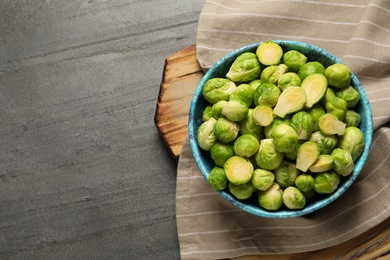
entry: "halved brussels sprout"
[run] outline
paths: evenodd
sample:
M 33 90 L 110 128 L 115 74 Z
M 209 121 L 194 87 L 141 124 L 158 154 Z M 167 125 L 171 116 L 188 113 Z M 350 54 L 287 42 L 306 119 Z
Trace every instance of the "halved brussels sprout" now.
M 354 163 L 351 154 L 347 151 L 343 149 L 339 148 L 337 148 L 332 151 L 331 155 L 333 159 L 333 170 L 337 173 L 343 176 L 347 176 L 351 174 L 354 168 Z
M 340 175 L 332 171 L 327 171 L 329 172 L 318 173 L 314 178 L 314 189 L 317 193 L 322 194 L 330 194 L 334 192 L 338 187 L 340 179 Z
M 262 139 L 260 142 L 260 146 L 255 158 L 256 158 L 256 164 L 261 168 L 267 170 L 273 170 L 279 167 L 281 164 L 283 160 L 284 154 L 275 149 L 275 141 L 272 139 Z
M 319 130 L 318 123 L 319 118 L 326 113 L 323 107 L 318 103 L 314 105 L 311 108 L 306 110 L 307 114 L 308 112 L 312 118 L 313 122 L 313 131 L 317 131 Z
M 281 93 L 280 89 L 274 84 L 268 83 L 262 83 L 261 85 L 257 87 L 254 93 L 254 102 L 255 106 L 262 105 L 267 105 L 271 107 L 274 107 L 278 101 L 279 98 Z
M 321 100 L 324 96 L 326 92 L 328 86 L 326 77 L 322 74 L 318 73 L 314 73 L 307 76 L 302 82 L 301 87 L 305 90 L 306 96 L 306 102 L 305 106 L 306 108 L 310 108 L 315 104 Z
M 230 182 L 228 186 L 231 193 L 234 196 L 238 199 L 240 200 L 244 200 L 249 199 L 256 190 L 256 188 L 249 182 L 242 184 L 237 185 Z
M 255 154 L 258 151 L 259 147 L 259 141 L 254 135 L 250 134 L 246 134 L 239 136 L 234 142 L 234 143 L 233 147 L 235 155 L 248 158 Z
M 308 141 L 300 145 L 297 155 L 296 166 L 297 170 L 298 169 L 306 173 L 310 166 L 312 166 L 317 160 L 320 154 L 320 148 L 317 143 L 309 141 Z
M 237 122 L 242 120 L 246 118 L 248 112 L 248 108 L 245 103 L 240 100 L 228 100 L 224 105 L 222 110 L 222 114 L 229 120 Z
M 288 208 L 293 210 L 300 209 L 304 208 L 306 204 L 306 199 L 302 192 L 300 190 L 293 186 L 289 186 L 291 187 L 287 187 L 283 192 L 283 204 Z
M 330 154 L 337 146 L 338 139 L 336 135 L 325 135 L 320 132 L 322 131 L 316 131 L 309 137 L 309 141 L 311 141 L 315 142 L 319 145 L 321 152 L 321 154 Z
M 281 91 L 284 91 L 287 87 L 294 86 L 301 86 L 301 80 L 298 74 L 297 74 L 293 72 L 287 72 L 280 77 L 277 84 Z
M 288 114 L 290 114 L 298 111 L 304 108 L 304 107 L 306 103 L 306 94 L 303 88 L 299 87 L 289 87 L 283 91 L 280 96 L 274 109 L 274 114 L 279 117 L 283 118 Z
M 302 82 L 308 75 L 310 75 L 316 73 L 324 74 L 325 73 L 325 69 L 323 65 L 320 62 L 316 61 L 310 61 L 305 64 L 299 69 L 298 74 L 300 77 Z
M 252 116 L 253 120 L 256 125 L 263 126 L 263 127 L 267 126 L 271 124 L 274 118 L 273 111 L 272 107 L 265 105 L 259 105 L 254 108 Z
M 254 187 L 259 190 L 264 191 L 271 187 L 274 182 L 275 177 L 273 173 L 270 171 L 262 169 L 255 169 L 252 176 L 251 182 Z
M 312 175 L 304 173 L 301 173 L 295 180 L 295 186 L 302 192 L 308 192 L 314 189 L 314 179 Z
M 337 146 L 349 152 L 351 155 L 354 162 L 357 160 L 362 153 L 364 149 L 364 135 L 362 131 L 359 128 L 355 127 L 347 127 L 345 130 L 344 135 L 339 137 L 338 144 Z
M 224 105 L 228 102 L 224 100 L 220 100 L 222 101 L 219 101 L 212 105 L 212 113 L 214 118 L 217 119 L 222 118 L 220 117 L 225 117 L 222 113 L 222 112 Z
M 215 145 L 211 147 L 210 152 L 211 157 L 214 162 L 217 166 L 223 167 L 223 166 L 227 160 L 228 159 L 234 155 L 233 143 L 225 143 L 218 141 Z
M 325 70 L 325 75 L 328 80 L 328 84 L 334 87 L 338 88 L 342 88 L 346 87 L 350 84 L 352 72 L 350 70 L 346 65 L 339 63 L 335 63 L 335 64 L 328 66 Z
M 246 84 L 240 84 L 230 95 L 229 100 L 239 100 L 245 103 L 245 104 L 248 108 L 252 106 L 254 97 L 254 90 L 250 85 Z
M 246 183 L 250 181 L 251 180 L 254 169 L 253 165 L 252 164 L 248 159 L 238 156 L 231 156 L 225 163 L 223 168 L 224 168 L 227 179 L 232 183 L 236 185 L 238 185 Z
M 299 140 L 304 140 L 308 139 L 311 134 L 312 134 L 314 126 L 313 120 L 309 113 L 305 111 L 300 111 L 296 113 L 291 117 L 290 126 L 296 131 Z
M 258 202 L 261 207 L 267 210 L 270 210 L 275 211 L 279 209 L 280 209 L 283 204 L 283 191 L 277 183 L 273 183 L 271 187 L 264 191 L 259 192 L 258 198 Z
M 343 121 L 345 117 L 346 113 L 348 109 L 348 105 L 346 101 L 344 99 L 337 97 L 335 97 L 331 99 L 327 101 L 326 100 L 325 106 L 326 112 L 333 115 L 341 121 Z
M 356 127 L 360 124 L 361 120 L 361 118 L 360 114 L 353 110 L 347 110 L 345 117 L 343 122 L 345 123 L 347 127 L 355 126 Z
M 288 71 L 288 67 L 287 66 L 283 64 L 278 64 L 280 65 L 275 65 L 269 66 L 264 69 L 261 74 L 260 79 L 262 83 L 269 83 L 274 84 L 276 85 L 281 76 Z
M 272 41 L 266 41 L 259 44 L 259 45 L 256 50 L 256 54 L 260 63 L 267 66 L 270 65 L 276 65 L 280 63 L 283 54 L 283 50 L 280 45 Z
M 228 143 L 233 141 L 237 138 L 239 130 L 239 127 L 238 123 L 232 121 L 225 118 L 219 118 L 215 123 L 213 129 L 213 131 L 217 139 L 223 142 Z
M 202 120 L 203 122 L 207 121 L 212 117 L 213 117 L 212 111 L 212 107 L 211 105 L 207 105 L 203 111 L 202 114 Z
M 319 130 L 325 135 L 332 135 L 336 134 L 339 135 L 343 135 L 345 131 L 346 125 L 346 124 L 341 121 L 336 117 L 331 114 L 327 113 L 325 114 L 319 118 L 318 122 Z
M 226 73 L 226 78 L 234 82 L 238 82 L 242 83 L 245 82 L 249 82 L 259 77 L 261 69 L 260 64 L 257 58 L 256 54 L 255 54 L 251 52 L 246 52 L 238 56 L 232 64 L 227 74 Z
M 315 173 L 328 171 L 332 169 L 333 165 L 333 158 L 331 155 L 325 154 L 321 154 L 318 158 L 316 162 L 309 167 L 310 172 L 311 172 Z
M 298 142 L 298 136 L 295 130 L 290 125 L 284 124 L 278 124 L 272 128 L 271 136 L 275 141 L 275 147 L 279 152 L 286 153 L 291 152 L 297 144 Z
M 253 120 L 253 108 L 249 108 L 248 111 L 248 113 L 245 119 L 239 122 L 238 123 L 240 127 L 239 134 L 243 135 L 244 134 L 251 134 L 258 138 L 259 140 L 263 138 L 264 128 L 255 124 L 255 123 Z
M 294 50 L 290 50 L 290 51 L 285 52 L 282 57 L 282 62 L 288 67 L 288 71 L 293 72 L 298 72 L 301 67 L 306 64 L 307 60 L 307 58 L 305 55 L 298 51 Z
M 287 161 L 283 161 L 281 165 L 276 169 L 274 171 L 275 178 L 275 182 L 279 184 L 281 188 L 286 188 L 289 186 L 293 186 L 295 183 L 295 181 L 298 176 L 300 172 L 299 171 L 296 167 L 295 163 L 294 163 Z
M 352 108 L 356 106 L 360 99 L 360 95 L 358 91 L 354 88 L 352 86 L 348 86 L 344 88 L 343 88 L 338 91 L 335 92 L 336 96 L 343 99 L 347 102 L 349 108 Z
M 200 148 L 206 151 L 209 151 L 213 145 L 217 142 L 217 138 L 213 130 L 215 125 L 217 121 L 215 118 L 211 118 L 207 121 L 202 123 L 199 127 L 197 133 L 197 142 Z
M 203 97 L 210 103 L 213 104 L 221 100 L 225 100 L 227 101 L 229 99 L 230 95 L 236 88 L 236 87 L 235 83 L 228 79 L 222 78 L 212 78 L 207 81 L 204 85 L 202 92 Z
M 208 179 L 209 182 L 214 189 L 218 191 L 223 190 L 228 186 L 228 180 L 227 180 L 225 172 L 223 168 L 219 167 L 215 166 L 217 167 L 213 167 L 209 174 Z

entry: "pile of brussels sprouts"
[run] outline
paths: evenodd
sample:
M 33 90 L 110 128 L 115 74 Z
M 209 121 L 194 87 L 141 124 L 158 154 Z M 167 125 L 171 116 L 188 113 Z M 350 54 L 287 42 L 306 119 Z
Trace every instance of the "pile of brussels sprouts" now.
M 295 50 L 283 51 L 280 45 L 272 41 L 260 43 L 255 52 L 246 52 L 238 56 L 232 64 L 225 78 L 212 78 L 205 83 L 202 92 L 204 98 L 208 103 L 202 114 L 202 123 L 198 129 L 197 140 L 200 148 L 208 152 L 215 165 L 209 174 L 208 181 L 215 190 L 227 190 L 239 200 L 256 199 L 260 207 L 267 210 L 275 211 L 285 206 L 290 210 L 303 209 L 308 201 L 319 194 L 331 194 L 337 189 L 341 178 L 348 176 L 353 172 L 355 162 L 364 150 L 364 135 L 358 127 L 362 118 L 354 109 L 360 98 L 358 91 L 351 86 L 351 71 L 345 64 L 337 63 L 326 67 L 318 61 L 309 61 L 305 55 Z

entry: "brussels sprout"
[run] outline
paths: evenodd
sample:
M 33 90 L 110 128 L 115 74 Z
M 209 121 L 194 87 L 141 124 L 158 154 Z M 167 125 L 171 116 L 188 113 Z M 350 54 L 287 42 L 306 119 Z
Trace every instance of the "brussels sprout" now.
M 234 82 L 248 82 L 253 80 L 259 77 L 259 76 L 261 69 L 259 62 L 256 55 L 254 53 L 250 52 L 246 52 L 238 56 L 232 64 L 227 74 L 226 73 L 226 78 Z
M 279 98 L 281 93 L 280 89 L 274 84 L 268 83 L 263 83 L 259 86 L 258 86 L 254 93 L 254 103 L 256 106 L 261 105 L 267 105 L 271 107 L 274 107 L 278 101 Z
M 327 88 L 327 81 L 326 77 L 322 74 L 318 73 L 314 73 L 307 76 L 302 82 L 301 87 L 305 90 L 306 96 L 306 102 L 305 106 L 306 108 L 310 108 L 315 104 L 321 100 L 324 96 L 326 92 Z
M 339 135 L 343 135 L 346 127 L 346 124 L 341 121 L 334 116 L 334 115 L 327 113 L 325 114 L 319 118 L 318 122 L 319 130 L 325 135 L 332 135 L 336 134 Z
M 289 125 L 290 123 L 290 117 L 281 118 L 279 117 L 274 117 L 274 118 L 271 124 L 265 127 L 264 128 L 264 133 L 266 138 L 271 138 L 272 128 L 277 125 L 282 123 L 285 124 Z
M 215 123 L 213 128 L 213 132 L 214 132 L 217 139 L 223 142 L 228 143 L 233 141 L 237 138 L 239 130 L 239 126 L 238 123 L 229 120 L 225 118 L 219 118 Z
M 350 84 L 351 80 L 351 76 L 352 74 L 350 70 L 346 65 L 340 63 L 336 63 L 332 65 L 331 65 L 325 69 L 325 75 L 328 80 L 328 84 L 334 87 L 338 88 L 342 88 L 346 87 Z
M 230 95 L 236 88 L 236 84 L 228 79 L 222 78 L 212 78 L 207 81 L 204 85 L 202 92 L 203 96 L 209 103 L 214 104 L 219 101 L 221 100 L 225 100 L 227 101 L 229 99 Z
M 230 95 L 229 100 L 239 100 L 245 103 L 245 104 L 248 108 L 252 106 L 254 97 L 254 90 L 250 85 L 246 84 L 242 84 L 238 86 L 235 91 L 233 91 Z
M 301 111 L 296 113 L 291 117 L 290 126 L 296 131 L 299 140 L 304 140 L 308 139 L 311 134 L 312 134 L 314 126 L 313 120 L 309 113 L 305 111 Z
M 273 114 L 273 110 L 270 106 L 264 105 L 259 105 L 254 108 L 252 116 L 253 120 L 256 125 L 263 126 L 263 127 L 267 126 L 271 124 L 274 118 Z
M 348 105 L 346 101 L 344 99 L 336 97 L 335 97 L 331 99 L 327 101 L 326 100 L 325 106 L 326 112 L 333 115 L 341 121 L 343 121 L 345 117 L 346 113 L 348 109 Z
M 346 127 L 350 127 L 353 126 L 357 127 L 360 123 L 361 122 L 361 118 L 360 114 L 353 110 L 347 110 L 345 117 L 343 122 L 346 124 Z
M 249 108 L 248 111 L 248 113 L 245 119 L 237 123 L 240 125 L 239 134 L 243 135 L 244 134 L 251 134 L 258 138 L 258 139 L 262 139 L 263 138 L 264 128 L 255 124 L 252 117 L 254 108 Z
M 343 88 L 338 91 L 335 92 L 336 96 L 343 99 L 347 102 L 349 108 L 351 108 L 355 107 L 360 99 L 360 95 L 358 91 L 354 88 L 352 86 L 348 86 L 344 88 Z
M 258 151 L 256 154 L 256 164 L 261 168 L 267 170 L 273 170 L 279 167 L 281 164 L 283 160 L 284 154 L 275 149 L 275 141 L 272 139 L 262 139 L 260 142 L 260 146 Z
M 277 183 L 273 183 L 271 187 L 264 191 L 259 192 L 258 198 L 258 202 L 261 207 L 267 210 L 271 210 L 274 211 L 280 209 L 283 204 L 283 191 Z
M 266 41 L 259 44 L 259 45 L 256 50 L 256 54 L 260 63 L 267 66 L 270 65 L 276 65 L 280 63 L 283 53 L 281 46 L 276 43 L 272 41 Z
M 325 95 L 322 101 L 322 105 L 325 107 L 326 102 L 327 102 L 336 97 L 335 91 L 330 87 L 328 87 L 326 91 Z
M 199 127 L 197 133 L 197 142 L 200 148 L 204 150 L 209 151 L 213 145 L 217 142 L 217 138 L 213 130 L 215 123 L 216 125 L 217 120 L 215 118 L 211 118 L 207 121 L 202 123 Z
M 310 172 L 311 172 L 315 173 L 328 171 L 332 169 L 333 165 L 333 158 L 331 155 L 325 154 L 321 154 L 318 158 L 316 162 L 309 167 Z
M 350 153 L 354 162 L 357 160 L 362 153 L 364 149 L 364 135 L 362 131 L 359 128 L 355 127 L 346 127 L 345 131 L 343 136 L 339 136 L 338 144 L 338 148 L 342 148 Z
M 314 188 L 309 191 L 305 192 L 303 192 L 301 191 L 304 196 L 305 196 L 306 200 L 307 201 L 312 200 L 310 199 L 314 198 L 317 193 L 315 192 Z M 314 182 L 313 180 L 313 184 L 314 186 Z
M 262 85 L 261 84 L 261 80 L 260 79 L 256 79 L 251 81 L 247 84 L 249 85 L 254 89 L 252 90 L 256 90 L 258 86 Z
M 248 108 L 245 104 L 245 103 L 239 100 L 229 100 L 224 105 L 222 110 L 222 114 L 229 120 L 237 122 L 242 120 L 246 118 L 248 112 Z
M 211 157 L 216 165 L 222 167 L 228 159 L 234 155 L 233 143 L 224 143 L 219 141 L 210 149 L 210 153 Z
M 255 154 L 258 151 L 259 147 L 259 141 L 254 135 L 250 134 L 246 134 L 239 136 L 234 142 L 234 143 L 233 147 L 235 155 L 248 158 Z
M 289 87 L 283 91 L 280 96 L 275 107 L 274 108 L 274 114 L 278 116 L 279 117 L 283 118 L 288 114 L 289 114 L 302 110 L 306 103 L 306 94 L 303 88 L 299 87 Z
M 315 142 L 319 145 L 321 153 L 322 154 L 329 154 L 335 149 L 337 145 L 338 139 L 336 135 L 325 135 L 320 132 L 322 131 L 317 131 L 313 133 L 312 134 L 308 140 L 314 142 Z
M 300 145 L 297 155 L 296 166 L 296 168 L 304 172 L 308 170 L 310 166 L 314 164 L 317 160 L 320 154 L 320 148 L 318 144 L 314 142 L 308 141 Z
M 295 146 L 298 142 L 298 136 L 295 130 L 290 125 L 284 124 L 278 124 L 272 128 L 271 136 L 275 141 L 275 149 L 283 153 L 291 152 L 294 148 Z
M 202 114 L 202 120 L 203 122 L 207 121 L 212 117 L 213 117 L 212 111 L 212 107 L 211 105 L 207 105 L 203 111 Z
M 224 169 L 216 166 L 217 167 L 213 167 L 209 174 L 208 179 L 209 182 L 214 189 L 218 191 L 223 190 L 228 186 L 228 182 Z
M 313 122 L 313 131 L 318 131 L 319 129 L 318 124 L 318 120 L 320 117 L 326 113 L 324 109 L 321 105 L 317 103 L 318 104 L 313 105 L 311 108 L 306 110 L 307 114 L 308 112 L 312 118 Z
M 294 148 L 291 152 L 285 153 L 284 152 L 284 157 L 289 160 L 294 161 L 296 161 L 299 148 L 301 145 L 301 144 L 305 142 L 306 141 L 298 141 L 298 142 L 294 147 Z
M 299 175 L 299 171 L 296 167 L 295 163 L 290 162 L 286 161 L 283 161 L 281 165 L 276 169 L 274 171 L 275 178 L 275 182 L 279 184 L 281 188 L 286 188 L 289 186 L 293 186 L 298 175 Z
M 332 169 L 337 173 L 343 176 L 347 176 L 351 174 L 354 168 L 354 163 L 351 154 L 347 151 L 343 149 L 339 148 L 337 148 L 332 151 L 331 155 L 333 159 L 333 167 Z
M 254 169 L 253 165 L 252 164 L 248 159 L 238 156 L 231 156 L 225 163 L 223 168 L 224 168 L 227 179 L 232 183 L 236 185 L 244 184 L 245 183 L 250 181 L 251 180 Z
M 317 193 L 322 194 L 330 194 L 334 192 L 337 188 L 339 184 L 340 179 L 340 175 L 332 171 L 327 171 L 329 172 L 318 173 L 314 178 L 314 189 Z
M 287 66 L 283 64 L 278 64 L 280 65 L 274 65 L 266 67 L 261 74 L 260 79 L 262 83 L 269 83 L 274 84 L 276 85 L 281 76 L 288 71 L 288 67 Z
M 294 50 L 290 50 L 290 51 L 285 52 L 282 57 L 282 62 L 288 67 L 288 71 L 293 72 L 298 72 L 301 67 L 306 64 L 307 60 L 307 57 L 303 54 L 298 51 Z
M 214 118 L 217 119 L 222 118 L 220 117 L 225 117 L 222 113 L 222 112 L 224 105 L 228 102 L 224 100 L 220 100 L 222 101 L 219 101 L 212 105 L 212 113 Z
M 297 176 L 297 178 L 295 180 L 295 186 L 302 192 L 308 192 L 314 189 L 314 180 L 313 176 L 309 174 L 304 173 Z
M 244 200 L 249 199 L 256 190 L 256 188 L 250 183 L 252 182 L 248 182 L 246 183 L 237 185 L 232 183 L 228 183 L 230 184 L 228 185 L 230 193 L 238 199 L 240 200 Z
M 254 187 L 259 190 L 264 191 L 268 189 L 274 182 L 275 177 L 273 173 L 270 171 L 262 169 L 255 169 L 252 176 L 251 182 Z
M 283 191 L 283 204 L 288 208 L 293 210 L 298 209 L 302 209 L 306 205 L 306 201 L 305 197 L 301 191 L 295 187 L 291 186 L 290 186 Z
M 316 61 L 310 61 L 305 64 L 299 69 L 298 74 L 300 77 L 302 82 L 308 75 L 312 74 L 317 73 L 323 74 L 325 73 L 325 69 L 323 65 L 320 62 Z
M 283 91 L 288 87 L 293 86 L 300 86 L 301 84 L 301 80 L 298 74 L 297 74 L 293 72 L 287 72 L 280 77 L 277 84 L 280 90 Z

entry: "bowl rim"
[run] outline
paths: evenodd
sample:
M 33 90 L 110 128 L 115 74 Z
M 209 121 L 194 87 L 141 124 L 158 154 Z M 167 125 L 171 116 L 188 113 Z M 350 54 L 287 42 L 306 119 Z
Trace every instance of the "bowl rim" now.
M 331 194 L 327 195 L 324 199 L 318 200 L 311 204 L 307 205 L 302 210 L 287 210 L 269 211 L 264 209 L 259 206 L 255 207 L 237 199 L 233 195 L 227 191 L 219 191 L 215 190 L 218 194 L 235 206 L 254 215 L 270 218 L 288 218 L 302 216 L 319 210 L 330 204 L 342 195 L 354 182 L 360 173 L 367 159 L 371 145 L 372 140 L 373 128 L 372 110 L 364 88 L 354 73 L 352 71 L 351 80 L 351 84 L 360 94 L 360 100 L 362 109 L 361 113 L 363 113 L 366 120 L 364 123 L 366 129 L 364 135 L 364 149 L 362 153 L 355 163 L 354 170 L 336 191 Z M 202 95 L 203 86 L 208 79 L 212 78 L 211 75 L 218 69 L 220 65 L 246 51 L 252 50 L 264 41 L 258 42 L 243 46 L 230 52 L 217 61 L 204 75 L 196 88 L 191 101 L 189 113 L 188 128 L 190 147 L 197 165 L 203 176 L 207 181 L 209 172 L 202 160 L 202 152 L 197 143 L 197 127 L 195 130 L 194 116 L 197 106 L 196 102 L 203 98 Z M 317 46 L 305 42 L 286 40 L 271 40 L 284 48 L 287 46 L 294 46 L 294 49 L 306 48 L 319 53 L 332 61 L 344 64 L 340 59 L 327 51 Z

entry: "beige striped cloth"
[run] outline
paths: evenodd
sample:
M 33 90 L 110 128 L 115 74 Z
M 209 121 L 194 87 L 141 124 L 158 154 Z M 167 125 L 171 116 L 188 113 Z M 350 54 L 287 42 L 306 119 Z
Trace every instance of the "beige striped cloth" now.
M 199 18 L 197 34 L 197 57 L 203 69 L 207 70 L 219 59 L 232 50 L 247 44 L 274 39 L 303 41 L 323 48 L 337 56 L 352 69 L 363 85 L 370 101 L 373 113 L 374 133 L 370 154 L 366 164 L 356 182 L 342 197 L 319 211 L 306 216 L 288 219 L 271 219 L 254 216 L 228 203 L 213 190 L 201 174 L 193 158 L 188 139 L 184 143 L 178 166 L 176 198 L 176 211 L 178 235 L 182 259 L 221 259 L 249 255 L 303 252 L 321 249 L 341 243 L 359 235 L 390 217 L 390 44 L 390 0 L 334 0 L 302 1 L 294 0 L 286 1 L 258 0 L 206 0 L 205 4 Z

